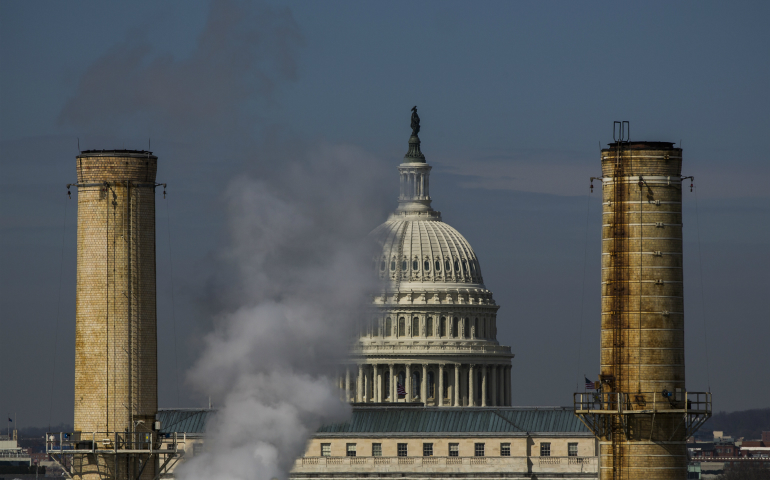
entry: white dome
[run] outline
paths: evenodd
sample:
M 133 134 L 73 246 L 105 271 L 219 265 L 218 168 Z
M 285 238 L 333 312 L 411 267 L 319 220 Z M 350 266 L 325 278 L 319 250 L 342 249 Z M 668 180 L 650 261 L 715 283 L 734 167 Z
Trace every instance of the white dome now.
M 386 222 L 375 229 L 371 234 L 382 246 L 382 252 L 379 258 L 375 258 L 375 267 L 381 278 L 386 278 L 403 283 L 413 283 L 453 284 L 454 288 L 462 284 L 467 287 L 484 288 L 479 262 L 470 244 L 456 229 L 441 221 L 438 212 L 431 212 L 426 215 L 402 214 L 395 214 Z

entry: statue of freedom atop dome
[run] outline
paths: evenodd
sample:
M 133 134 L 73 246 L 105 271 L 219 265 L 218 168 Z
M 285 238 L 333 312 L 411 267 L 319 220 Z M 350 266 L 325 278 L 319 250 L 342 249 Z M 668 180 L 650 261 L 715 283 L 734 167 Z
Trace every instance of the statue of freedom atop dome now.
M 411 120 L 412 136 L 417 136 L 420 130 L 420 118 L 417 113 L 417 107 L 415 106 L 410 110 L 412 111 Z

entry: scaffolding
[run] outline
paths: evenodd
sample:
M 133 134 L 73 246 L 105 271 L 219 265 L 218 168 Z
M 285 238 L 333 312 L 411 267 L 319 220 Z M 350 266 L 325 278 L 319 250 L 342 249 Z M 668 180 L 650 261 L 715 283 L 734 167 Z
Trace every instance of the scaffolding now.
M 60 465 L 68 479 L 80 478 L 84 473 L 81 468 L 85 465 L 98 465 L 97 457 L 111 457 L 111 464 L 118 465 L 137 462 L 140 466 L 135 478 L 140 479 L 146 466 L 152 462 L 156 463 L 154 480 L 158 480 L 165 477 L 185 455 L 187 439 L 185 434 L 159 434 L 155 432 L 128 432 L 124 433 L 106 432 L 46 432 L 45 452 Z M 104 472 L 103 476 L 109 477 L 115 476 Z M 94 474 L 91 469 L 88 474 Z

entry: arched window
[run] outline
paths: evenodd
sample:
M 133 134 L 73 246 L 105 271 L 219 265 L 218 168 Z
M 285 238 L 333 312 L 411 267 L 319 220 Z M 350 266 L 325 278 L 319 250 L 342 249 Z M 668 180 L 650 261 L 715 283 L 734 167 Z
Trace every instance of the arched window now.
M 449 259 L 447 258 L 445 261 L 445 270 L 446 272 L 450 272 L 451 267 Z
M 468 269 L 467 262 L 464 258 L 462 261 L 462 266 L 463 274 L 466 275 L 467 275 Z
M 372 336 L 377 337 L 380 335 L 380 328 L 379 319 L 375 318 L 372 321 Z
M 469 319 L 466 317 L 463 322 L 463 331 L 464 335 L 462 335 L 466 338 L 470 338 L 470 330 Z
M 434 373 L 432 372 L 428 372 L 427 385 L 428 392 L 427 394 L 428 398 L 435 398 L 435 390 Z
M 398 321 L 398 337 L 402 337 L 406 336 L 406 328 L 405 319 L 404 317 L 400 317 Z
M 405 388 L 406 388 L 405 377 L 405 373 L 402 371 L 398 373 L 397 378 L 397 386 L 401 386 Z M 406 395 L 400 394 L 398 394 L 398 398 L 404 398 L 405 396 Z
M 383 389 L 384 393 L 383 398 L 389 398 L 390 396 L 390 389 L 391 385 L 390 378 L 390 374 L 387 370 L 383 375 L 383 382 L 384 384 Z
M 486 338 L 485 334 L 486 334 L 485 324 L 485 320 L 483 317 L 480 322 L 478 322 L 480 329 L 480 330 L 477 335 L 481 338 Z
M 421 393 L 420 386 L 420 374 L 417 372 L 413 372 L 412 375 L 412 385 L 411 394 L 412 398 L 416 397 Z M 424 402 L 424 399 L 420 399 L 423 400 Z
M 383 259 L 380 264 L 380 270 L 383 271 L 384 271 L 386 267 L 386 263 L 384 259 Z
M 479 324 L 478 318 L 477 317 L 474 321 L 474 331 L 473 333 L 475 338 L 479 338 L 480 337 Z
M 430 270 L 430 261 L 427 259 L 425 259 L 423 267 L 424 267 L 424 271 L 427 272 Z
M 389 337 L 392 335 L 392 322 L 390 317 L 387 317 L 385 324 L 385 332 L 384 336 Z
M 396 261 L 394 260 L 392 260 L 390 264 L 390 269 L 391 271 L 395 271 L 396 269 Z
M 436 259 L 435 264 L 435 270 L 436 272 L 440 272 L 441 268 L 441 263 L 439 259 Z
M 417 271 L 419 268 L 419 264 L 417 259 L 414 259 L 412 263 L 412 269 L 413 271 Z
M 455 274 L 459 274 L 460 272 L 459 273 L 460 266 L 459 268 L 459 263 L 456 258 L 454 262 L 454 268 Z
M 402 260 L 402 271 L 406 271 L 407 269 L 407 262 L 406 260 Z
M 415 316 L 412 320 L 411 330 L 411 335 L 412 337 L 416 337 L 420 335 L 419 329 L 420 331 L 419 318 Z
M 433 327 L 433 319 L 432 317 L 428 317 L 426 321 L 426 336 L 428 337 L 432 337 L 434 336 Z
M 456 317 L 453 318 L 452 333 L 452 337 L 457 338 L 459 337 L 458 333 L 459 329 L 459 319 Z
M 441 317 L 440 322 L 440 337 L 446 337 L 446 317 Z

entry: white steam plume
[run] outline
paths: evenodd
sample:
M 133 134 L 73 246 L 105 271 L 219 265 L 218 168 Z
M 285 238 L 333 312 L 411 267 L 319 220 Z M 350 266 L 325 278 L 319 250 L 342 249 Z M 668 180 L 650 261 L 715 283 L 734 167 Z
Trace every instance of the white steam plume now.
M 353 147 L 322 147 L 290 169 L 280 182 L 267 183 L 243 177 L 232 182 L 227 192 L 232 246 L 226 252 L 227 261 L 236 266 L 239 307 L 218 317 L 215 331 L 206 338 L 206 350 L 189 375 L 202 392 L 212 393 L 220 407 L 207 432 L 207 452 L 180 467 L 180 478 L 188 480 L 219 478 L 223 479 L 286 478 L 295 459 L 303 453 L 309 436 L 323 423 L 343 420 L 350 411 L 334 382 L 336 366 L 345 358 L 375 286 L 365 234 L 382 214 L 377 204 L 375 162 Z

